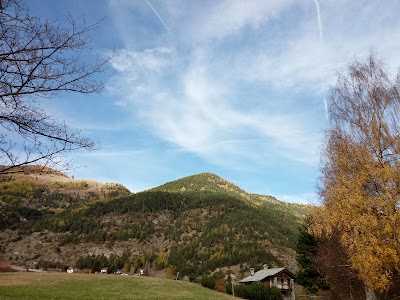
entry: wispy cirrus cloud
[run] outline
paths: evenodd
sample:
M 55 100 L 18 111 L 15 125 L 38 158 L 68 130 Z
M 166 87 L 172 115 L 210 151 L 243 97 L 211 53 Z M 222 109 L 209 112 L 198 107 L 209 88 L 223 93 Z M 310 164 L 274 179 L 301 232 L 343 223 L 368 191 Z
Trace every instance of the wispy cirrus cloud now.
M 173 0 L 162 2 L 153 1 L 170 31 L 166 30 L 145 2 L 120 1 L 110 0 L 111 12 L 124 46 L 116 52 L 120 55 L 112 62 L 117 74 L 109 83 L 110 93 L 116 97 L 116 102 L 132 115 L 132 126 L 139 124 L 147 133 L 167 143 L 179 151 L 191 153 L 212 164 L 232 169 L 276 167 L 276 161 L 289 162 L 305 169 L 303 177 L 314 176 L 319 159 L 319 150 L 326 122 L 323 95 L 334 82 L 337 70 L 343 67 L 356 56 L 366 56 L 372 48 L 388 60 L 391 70 L 400 63 L 398 53 L 400 49 L 400 21 L 393 12 L 400 8 L 400 4 L 390 0 L 384 4 L 367 1 L 328 0 L 319 2 L 320 13 L 318 17 L 314 1 L 275 0 L 271 1 L 189 1 Z M 324 30 L 324 40 L 320 39 L 320 24 Z
M 249 3 L 238 1 L 222 1 L 217 3 L 199 8 L 190 23 L 179 25 L 178 33 L 196 42 L 197 46 L 187 46 L 183 48 L 168 41 L 169 46 L 178 50 L 172 51 L 165 47 L 158 47 L 141 51 L 125 49 L 120 50 L 118 60 L 113 63 L 118 75 L 112 85 L 121 97 L 117 104 L 126 106 L 131 105 L 135 115 L 155 135 L 169 142 L 182 150 L 191 152 L 217 164 L 226 165 L 233 165 L 243 159 L 248 163 L 257 164 L 274 155 L 308 164 L 316 162 L 316 150 L 319 144 L 319 135 L 309 131 L 311 124 L 294 116 L 292 112 L 284 112 L 283 104 L 275 103 L 276 110 L 256 111 L 252 109 L 254 102 L 242 89 L 254 88 L 251 83 L 276 79 L 277 82 L 288 75 L 289 70 L 276 77 L 265 78 L 269 69 L 278 71 L 277 63 L 271 58 L 250 55 L 253 48 L 238 46 L 238 50 L 225 55 L 223 40 L 238 34 L 248 27 L 255 31 L 265 22 L 276 17 L 289 6 L 292 1 L 256 1 Z M 260 65 L 265 67 L 267 58 L 272 62 L 267 69 L 261 70 Z M 237 95 L 239 90 L 245 99 L 240 99 Z M 187 16 L 180 16 L 181 20 L 187 21 Z M 265 94 L 270 99 L 278 96 Z M 190 18 L 192 10 L 187 10 Z M 212 49 L 207 45 L 213 43 Z M 178 36 L 177 41 L 183 38 Z M 243 60 L 242 57 L 251 57 Z
M 287 159 L 291 159 L 305 163 L 314 163 L 316 155 L 315 151 L 318 141 L 317 137 L 306 135 L 308 129 L 299 119 L 287 114 L 278 114 L 271 111 L 266 115 L 262 113 L 255 113 L 249 114 L 247 110 L 242 108 L 245 103 L 235 106 L 230 102 L 235 96 L 235 91 L 213 79 L 212 68 L 204 61 L 204 57 L 192 57 L 198 60 L 191 63 L 189 67 L 180 73 L 179 84 L 172 89 L 165 84 L 158 86 L 153 85 L 145 89 L 138 89 L 136 85 L 123 90 L 128 96 L 124 98 L 130 103 L 143 103 L 141 107 L 135 106 L 135 113 L 148 127 L 152 133 L 176 146 L 180 149 L 194 153 L 212 162 L 223 165 L 232 165 L 233 160 L 237 163 L 240 159 L 245 159 L 246 163 L 259 164 L 265 157 L 265 152 L 277 154 Z M 125 68 L 119 76 L 127 76 Z M 258 144 L 258 151 L 254 152 L 255 144 Z M 126 65 L 132 65 L 129 61 Z M 251 105 L 250 99 L 247 104 Z
M 172 51 L 169 48 L 163 47 L 147 49 L 143 51 L 139 51 L 124 49 L 119 50 L 115 53 L 115 57 L 111 60 L 111 64 L 114 69 L 119 72 L 127 72 L 131 74 L 132 72 L 139 73 L 149 71 L 158 72 L 168 64 L 168 59 Z
M 256 30 L 266 22 L 278 16 L 294 2 L 291 0 L 274 0 L 270 1 L 256 0 L 253 1 L 227 0 L 200 5 L 204 8 L 197 11 L 193 19 L 185 28 L 184 32 L 189 33 L 193 40 L 201 42 L 208 42 L 211 40 L 221 40 L 238 34 L 247 27 Z

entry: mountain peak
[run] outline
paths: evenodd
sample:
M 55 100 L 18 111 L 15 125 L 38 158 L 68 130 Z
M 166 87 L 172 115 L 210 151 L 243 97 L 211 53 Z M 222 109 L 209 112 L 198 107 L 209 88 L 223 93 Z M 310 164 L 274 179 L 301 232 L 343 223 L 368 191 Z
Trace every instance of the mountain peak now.
M 204 172 L 197 174 L 184 177 L 164 184 L 151 190 L 159 191 L 178 192 L 187 192 L 208 191 L 220 193 L 232 193 L 247 198 L 249 193 L 247 193 L 234 184 L 213 173 Z

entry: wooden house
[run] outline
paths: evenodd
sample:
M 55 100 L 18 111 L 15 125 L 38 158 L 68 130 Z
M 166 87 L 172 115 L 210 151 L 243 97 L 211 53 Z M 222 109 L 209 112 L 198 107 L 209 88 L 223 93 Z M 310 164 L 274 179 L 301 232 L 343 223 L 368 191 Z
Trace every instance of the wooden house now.
M 294 289 L 294 281 L 295 277 L 294 274 L 289 271 L 285 268 L 273 268 L 269 269 L 265 264 L 264 267 L 261 271 L 254 272 L 254 268 L 250 269 L 250 276 L 246 277 L 239 281 L 239 283 L 246 284 L 250 284 L 253 282 L 260 282 L 267 285 L 271 287 L 274 286 L 280 289 L 285 299 L 291 300 L 291 299 L 295 300 Z

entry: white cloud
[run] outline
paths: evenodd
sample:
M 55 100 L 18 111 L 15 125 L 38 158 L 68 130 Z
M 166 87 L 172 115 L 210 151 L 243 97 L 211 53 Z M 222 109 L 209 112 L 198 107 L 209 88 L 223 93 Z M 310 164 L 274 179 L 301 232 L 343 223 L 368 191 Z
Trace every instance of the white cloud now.
M 132 72 L 149 71 L 160 72 L 168 63 L 168 58 L 171 54 L 172 50 L 161 46 L 160 48 L 147 49 L 143 51 L 139 51 L 124 49 L 117 51 L 115 57 L 111 60 L 111 64 L 114 69 L 119 72 Z
M 316 194 L 312 193 L 306 193 L 304 194 L 292 195 L 284 194 L 275 196 L 277 199 L 285 202 L 292 203 L 303 204 L 307 204 L 318 205 L 318 197 Z
M 224 1 L 213 2 L 213 5 L 209 5 L 196 16 L 191 24 L 187 28 L 187 32 L 189 32 L 192 39 L 204 42 L 215 39 L 220 40 L 224 38 L 238 34 L 242 30 L 247 26 L 256 29 L 271 18 L 278 15 L 294 1 L 290 0 L 272 0 L 268 1 L 260 0 L 247 1 L 235 0 L 226 0 Z
M 324 31 L 324 41 L 320 43 L 315 4 L 312 0 L 299 3 L 291 0 L 281 1 L 225 1 L 200 2 L 170 1 L 158 6 L 172 33 L 167 35 L 163 30 L 153 40 L 154 45 L 148 46 L 149 40 L 144 41 L 144 46 L 119 50 L 120 56 L 112 63 L 118 73 L 111 86 L 119 98 L 119 104 L 132 111 L 134 124 L 139 123 L 152 134 L 174 145 L 181 150 L 193 153 L 214 164 L 237 168 L 247 164 L 266 166 L 272 161 L 286 159 L 300 163 L 305 166 L 316 166 L 325 123 L 323 93 L 334 80 L 337 69 L 343 66 L 356 55 L 366 55 L 372 47 L 389 60 L 391 66 L 399 63 L 400 37 L 399 21 L 392 17 L 393 7 L 364 2 L 342 1 L 320 1 L 322 24 Z M 126 2 L 119 12 L 123 11 L 139 5 Z M 141 7 L 139 11 L 144 12 L 147 7 Z M 154 18 L 150 10 L 148 17 Z
M 309 2 L 307 7 L 311 18 L 296 20 L 282 33 L 278 28 L 272 38 L 267 29 L 259 30 L 269 37 L 265 41 L 260 34 L 260 41 L 256 41 L 255 47 L 246 47 L 238 53 L 231 65 L 241 79 L 251 82 L 263 82 L 278 89 L 288 89 L 299 88 L 308 92 L 319 93 L 327 89 L 328 85 L 334 83 L 336 74 L 339 68 L 343 68 L 354 58 L 367 56 L 371 49 L 376 50 L 379 56 L 386 58 L 392 71 L 397 69 L 400 63 L 399 50 L 400 26 L 393 26 L 393 22 L 400 23 L 397 19 L 393 21 L 393 7 L 379 3 L 351 2 L 346 1 L 332 2 L 321 1 L 322 21 L 325 32 L 325 39 L 321 43 L 318 37 L 318 24 L 313 0 Z M 280 21 L 283 21 L 285 11 L 282 12 Z M 287 19 L 286 27 L 291 23 Z M 263 25 L 268 29 L 268 24 Z M 355 17 L 354 11 L 358 11 Z
M 77 178 L 85 179 L 89 178 L 101 182 L 116 182 L 122 184 L 133 192 L 138 192 L 147 189 L 155 187 L 153 177 L 158 177 L 167 173 L 169 177 L 172 172 L 168 167 L 169 161 L 174 161 L 174 155 L 165 150 L 161 155 L 157 149 L 148 148 L 121 150 L 115 145 L 106 145 L 103 150 L 97 151 L 74 153 L 74 160 L 78 167 L 73 174 Z M 163 181 L 159 181 L 158 184 L 163 184 Z M 103 170 L 107 170 L 106 174 Z
M 163 84 L 159 86 L 152 86 L 138 91 L 135 87 L 125 88 L 124 92 L 128 95 L 126 101 L 137 105 L 139 100 L 142 106 L 134 108 L 137 114 L 153 133 L 184 150 L 194 153 L 214 163 L 221 165 L 233 165 L 242 159 L 253 164 L 260 164 L 266 157 L 265 153 L 274 154 L 285 158 L 309 164 L 315 163 L 318 138 L 312 134 L 302 120 L 294 115 L 270 111 L 266 114 L 259 112 L 250 113 L 241 105 L 236 107 L 230 102 L 236 91 L 222 84 L 212 74 L 212 68 L 202 55 L 193 57 L 194 61 L 182 74 L 174 91 Z M 247 104 L 251 106 L 251 99 Z

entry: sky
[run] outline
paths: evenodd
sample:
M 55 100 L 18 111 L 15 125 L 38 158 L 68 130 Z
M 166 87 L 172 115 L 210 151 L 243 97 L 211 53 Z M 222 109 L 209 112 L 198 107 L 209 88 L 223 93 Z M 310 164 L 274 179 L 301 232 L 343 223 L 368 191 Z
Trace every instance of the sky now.
M 145 190 L 185 176 L 206 172 L 214 173 L 235 184 L 248 192 L 273 196 L 281 200 L 294 203 L 318 203 L 316 188 L 319 176 L 320 155 L 329 118 L 326 110 L 330 87 L 335 84 L 336 77 L 353 59 L 366 57 L 372 50 L 385 61 L 390 72 L 395 73 L 400 63 L 400 2 L 395 0 L 378 1 L 326 0 L 213 0 L 190 1 L 184 0 L 38 0 L 30 1 L 24 0 L 33 15 L 51 19 L 57 18 L 63 23 L 68 14 L 74 17 L 84 16 L 88 25 L 104 18 L 99 28 L 92 33 L 92 56 L 115 54 L 109 65 L 109 77 L 104 93 L 92 95 L 61 94 L 44 105 L 48 111 L 74 129 L 81 129 L 81 134 L 101 143 L 101 150 L 76 152 L 68 156 L 75 161 L 76 168 L 67 173 L 75 178 L 121 183 L 133 192 Z

